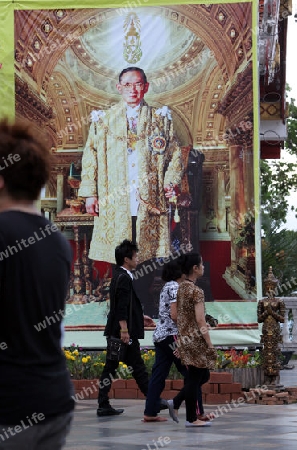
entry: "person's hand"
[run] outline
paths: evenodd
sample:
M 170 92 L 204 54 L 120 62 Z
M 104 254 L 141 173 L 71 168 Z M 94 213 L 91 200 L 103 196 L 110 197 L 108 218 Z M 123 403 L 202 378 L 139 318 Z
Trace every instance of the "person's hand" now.
M 129 332 L 127 331 L 120 331 L 120 335 L 121 339 L 125 344 L 129 344 L 130 338 Z
M 144 326 L 147 327 L 155 327 L 156 325 L 154 321 L 150 316 L 145 315 L 143 316 L 144 320 Z
M 87 199 L 86 197 L 85 204 L 87 213 L 91 214 L 92 215 L 98 215 L 99 211 L 99 208 L 98 201 L 97 197 L 88 197 Z
M 173 352 L 173 354 L 176 358 L 180 359 L 180 356 L 178 348 L 176 348 Z
M 268 303 L 267 308 L 267 312 L 270 316 L 272 313 L 272 308 L 270 303 Z
M 170 199 L 171 198 L 175 196 L 176 196 L 175 185 L 174 187 L 171 183 L 170 185 L 166 185 L 164 188 L 165 193 L 165 197 Z
M 215 347 L 208 347 L 206 352 L 209 357 L 211 357 L 211 359 L 216 359 L 217 357 L 217 351 Z

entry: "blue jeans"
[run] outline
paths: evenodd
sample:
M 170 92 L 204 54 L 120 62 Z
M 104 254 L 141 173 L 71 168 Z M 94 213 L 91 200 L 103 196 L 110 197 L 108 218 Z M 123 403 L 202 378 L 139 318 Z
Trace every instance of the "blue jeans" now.
M 149 383 L 144 414 L 147 416 L 154 417 L 159 413 L 159 398 L 165 386 L 165 381 L 169 373 L 172 363 L 174 363 L 177 369 L 183 377 L 187 377 L 187 369 L 173 353 L 175 347 L 173 347 L 175 342 L 174 337 L 172 335 L 159 342 L 155 342 L 155 361 L 152 370 L 152 374 Z M 174 399 L 174 406 L 177 410 L 184 399 L 183 389 Z

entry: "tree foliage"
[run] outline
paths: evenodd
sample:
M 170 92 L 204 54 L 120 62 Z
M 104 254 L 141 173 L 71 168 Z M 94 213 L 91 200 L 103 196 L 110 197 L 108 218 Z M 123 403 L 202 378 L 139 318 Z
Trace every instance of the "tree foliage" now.
M 272 265 L 274 274 L 280 280 L 280 290 L 279 295 L 284 296 L 288 295 L 292 292 L 297 290 L 296 281 L 294 277 L 296 272 L 297 262 L 297 232 L 280 228 L 286 223 L 286 218 L 289 208 L 289 200 L 288 196 L 293 192 L 297 192 L 297 108 L 295 105 L 295 100 L 291 99 L 289 105 L 289 116 L 287 120 L 287 127 L 288 137 L 285 143 L 285 150 L 290 156 L 290 161 L 282 160 L 261 160 L 260 166 L 261 174 L 261 211 L 263 236 L 262 241 L 262 269 L 263 279 L 267 276 L 269 268 Z M 297 207 L 291 206 L 291 207 L 297 218 Z M 287 85 L 287 92 L 291 91 Z
M 295 100 L 291 99 L 289 106 L 289 116 L 287 120 L 287 125 L 288 137 L 285 143 L 285 149 L 290 156 L 290 161 L 278 160 L 262 160 L 260 164 L 261 176 L 261 189 L 262 221 L 262 227 L 265 232 L 271 229 L 278 230 L 282 225 L 286 223 L 286 218 L 289 208 L 288 196 L 293 192 L 297 192 L 297 108 L 295 105 Z M 293 206 L 291 208 L 297 215 L 297 207 Z M 287 85 L 287 93 L 291 90 Z
M 273 231 L 274 230 L 267 231 L 265 238 L 262 239 L 262 268 L 263 280 L 267 276 L 270 266 L 272 266 L 275 277 L 278 278 L 280 286 L 278 295 L 287 296 L 292 292 L 297 290 L 296 265 L 297 267 L 297 232 L 295 231 L 283 229 L 277 232 Z

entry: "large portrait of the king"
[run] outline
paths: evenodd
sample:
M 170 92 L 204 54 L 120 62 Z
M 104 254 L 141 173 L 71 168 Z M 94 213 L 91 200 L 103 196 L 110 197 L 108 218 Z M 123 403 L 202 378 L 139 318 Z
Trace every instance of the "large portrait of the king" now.
M 73 274 L 69 292 L 68 304 L 81 305 L 104 303 L 108 298 L 108 280 L 111 276 L 115 247 L 123 238 L 136 239 L 139 246 L 140 264 L 137 275 L 144 298 L 145 312 L 155 317 L 162 266 L 166 260 L 188 251 L 200 251 L 205 262 L 206 274 L 202 282 L 207 301 L 254 301 L 258 294 L 255 236 L 258 202 L 258 187 L 256 177 L 259 147 L 255 135 L 258 125 L 255 115 L 255 82 L 257 78 L 254 50 L 253 19 L 255 15 L 253 2 L 222 2 L 198 4 L 155 5 L 124 2 L 120 8 L 111 8 L 101 0 L 95 8 L 25 9 L 14 11 L 15 46 L 15 86 L 16 116 L 30 120 L 37 132 L 45 130 L 53 158 L 52 176 L 41 198 L 41 211 L 58 224 L 72 243 L 74 251 Z M 81 327 L 89 324 L 85 307 L 80 309 Z

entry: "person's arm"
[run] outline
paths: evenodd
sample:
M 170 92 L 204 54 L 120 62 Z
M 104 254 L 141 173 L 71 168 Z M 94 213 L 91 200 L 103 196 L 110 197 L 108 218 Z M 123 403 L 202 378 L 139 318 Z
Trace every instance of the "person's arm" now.
M 171 319 L 175 322 L 177 322 L 177 302 L 175 301 L 170 304 L 170 313 Z
M 129 279 L 129 275 L 124 275 L 120 277 L 118 282 L 117 289 L 116 294 L 116 299 L 115 321 L 119 323 L 120 329 L 120 337 L 124 343 L 129 343 L 130 335 L 128 327 L 128 317 L 130 309 L 129 310 L 130 305 L 132 284 Z
M 178 286 L 179 285 L 175 284 L 169 287 L 167 291 L 168 298 L 167 303 L 169 299 L 170 305 L 170 315 L 171 319 L 175 322 L 177 321 L 177 305 L 176 300 L 177 302 L 177 296 Z
M 214 347 L 211 341 L 209 333 L 207 324 L 205 318 L 204 303 L 203 301 L 199 301 L 195 303 L 195 316 L 199 329 L 209 348 L 214 348 Z
M 81 181 L 80 187 L 78 192 L 78 196 L 86 198 L 94 198 L 97 200 L 98 195 L 97 190 L 97 163 L 98 165 L 97 156 L 97 150 L 95 147 L 94 142 L 95 134 L 95 122 L 92 122 L 90 126 L 88 138 L 83 152 L 82 162 Z M 98 126 L 97 122 L 96 126 Z
M 156 325 L 154 321 L 151 317 L 147 315 L 143 315 L 144 322 L 144 326 L 147 327 L 156 327 Z
M 170 140 L 168 145 L 169 159 L 170 161 L 164 176 L 164 189 L 167 194 L 173 193 L 175 187 L 180 185 L 182 177 L 183 171 L 181 155 L 181 150 L 177 141 L 174 135 L 173 124 L 172 120 L 168 120 Z

